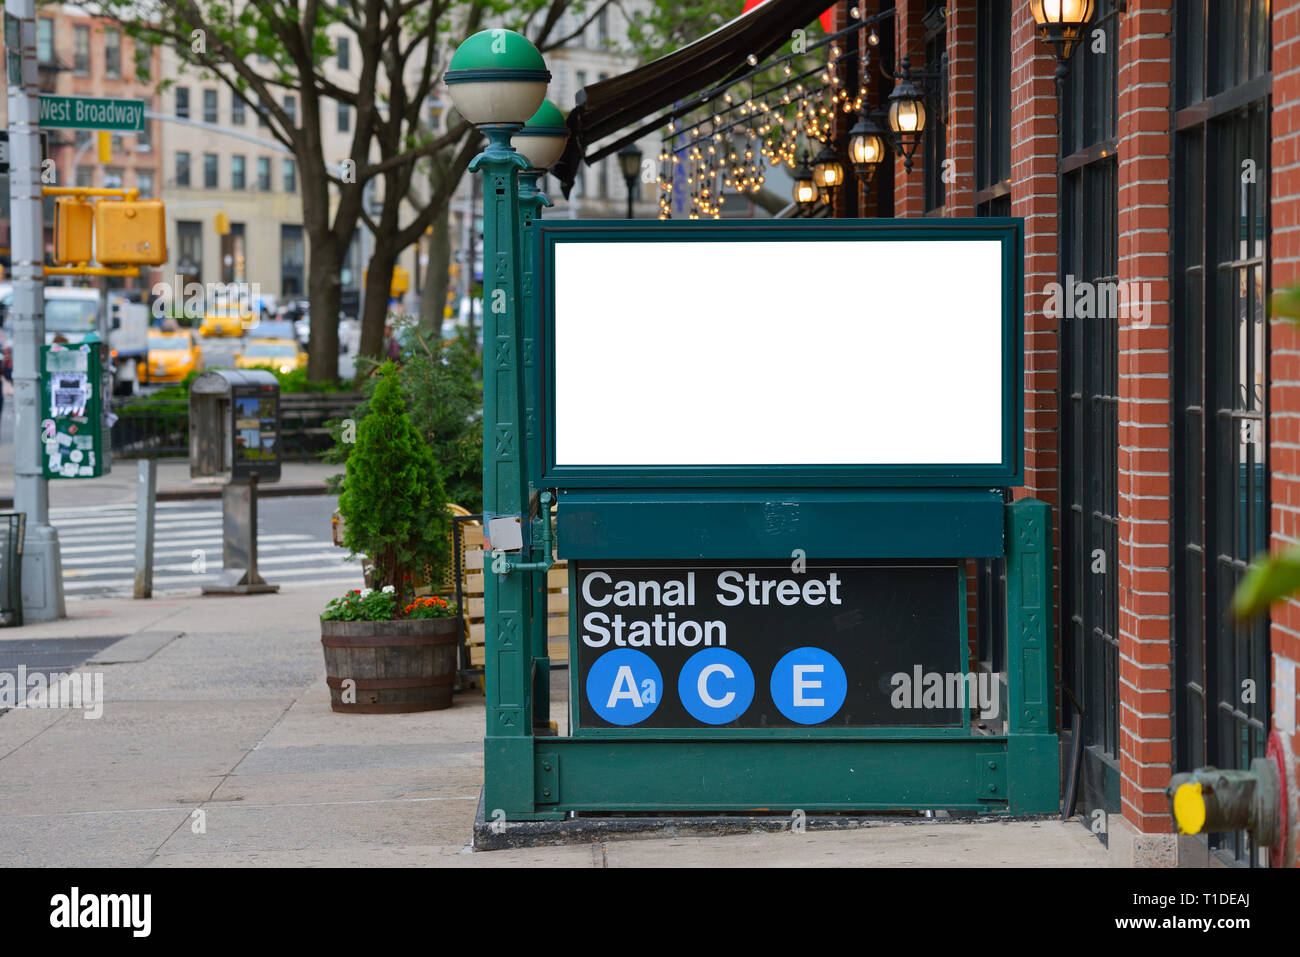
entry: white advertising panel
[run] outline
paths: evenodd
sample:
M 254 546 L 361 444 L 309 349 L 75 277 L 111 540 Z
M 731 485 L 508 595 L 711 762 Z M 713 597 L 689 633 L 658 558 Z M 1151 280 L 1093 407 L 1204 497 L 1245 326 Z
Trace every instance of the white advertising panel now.
M 1001 240 L 664 241 L 556 242 L 553 263 L 553 467 L 832 466 L 998 465 L 1004 460 L 1004 278 Z

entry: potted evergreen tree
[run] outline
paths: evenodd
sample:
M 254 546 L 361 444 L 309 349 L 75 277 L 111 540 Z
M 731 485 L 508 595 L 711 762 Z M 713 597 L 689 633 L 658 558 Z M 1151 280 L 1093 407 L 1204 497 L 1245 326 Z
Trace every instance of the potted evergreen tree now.
M 460 610 L 442 598 L 414 598 L 412 570 L 428 567 L 441 577 L 452 562 L 445 491 L 430 448 L 411 425 L 393 362 L 381 365 L 368 413 L 358 424 L 355 445 L 348 457 L 338 507 L 344 523 L 343 543 L 353 555 L 371 560 L 373 588 L 354 590 L 330 602 L 322 615 L 322 642 L 334 711 L 376 713 L 431 710 L 450 706 L 457 661 Z

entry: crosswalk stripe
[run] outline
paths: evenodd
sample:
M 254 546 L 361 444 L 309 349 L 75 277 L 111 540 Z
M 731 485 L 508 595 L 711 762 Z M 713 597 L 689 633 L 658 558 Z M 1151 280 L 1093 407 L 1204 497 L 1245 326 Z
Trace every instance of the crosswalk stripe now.
M 88 539 L 68 539 L 60 536 L 61 551 L 65 554 L 71 553 L 78 554 L 108 551 L 121 551 L 124 544 L 122 540 L 111 544 L 84 545 L 81 541 L 101 541 L 100 537 Z M 190 538 L 155 537 L 155 552 L 160 551 L 164 544 L 178 547 L 186 545 L 216 542 L 219 546 L 222 540 L 222 535 L 219 532 L 203 536 Z M 259 535 L 258 543 L 299 542 L 311 542 L 319 544 L 324 540 L 300 534 Z M 130 548 L 134 548 L 134 537 L 129 540 Z
M 135 505 L 51 509 L 51 520 L 58 530 L 66 591 L 79 596 L 129 594 L 134 583 Z M 153 581 L 156 591 L 195 589 L 204 584 L 220 581 L 223 575 L 221 558 L 223 514 L 219 502 L 165 502 L 156 505 Z M 316 583 L 360 586 L 363 576 L 359 560 L 348 561 L 348 550 L 334 546 L 327 526 L 312 525 L 305 534 L 298 523 L 281 521 L 279 528 L 287 531 L 258 536 L 259 567 L 267 581 L 306 584 Z M 204 573 L 192 571 L 195 550 L 202 550 L 207 561 Z
M 299 552 L 306 549 L 320 549 L 323 543 L 319 541 L 307 541 L 283 545 L 268 545 L 259 540 L 258 546 L 259 564 L 270 560 L 261 557 L 264 553 L 287 552 Z M 196 549 L 185 548 L 181 549 L 154 549 L 154 567 L 158 569 L 160 561 L 167 560 L 185 559 L 187 564 L 197 557 L 192 554 Z M 97 555 L 93 557 L 76 557 L 74 561 L 67 563 L 79 567 L 98 565 L 121 561 L 120 553 L 107 555 Z M 346 550 L 337 549 L 338 556 L 346 556 Z M 222 544 L 218 540 L 212 550 L 219 550 Z M 310 558 L 315 556 L 300 553 L 301 558 Z M 210 549 L 200 549 L 206 554 Z M 321 551 L 319 555 L 330 554 Z M 66 550 L 63 556 L 68 557 Z

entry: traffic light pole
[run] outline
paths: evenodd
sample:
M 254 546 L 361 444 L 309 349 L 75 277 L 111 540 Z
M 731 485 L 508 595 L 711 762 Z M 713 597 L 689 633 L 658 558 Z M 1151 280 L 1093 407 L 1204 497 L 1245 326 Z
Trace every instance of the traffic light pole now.
M 21 49 L 21 82 L 8 87 L 11 219 L 11 272 L 13 289 L 14 477 L 14 510 L 26 514 L 26 536 L 23 548 L 22 577 L 23 612 L 25 621 L 46 621 L 66 615 L 58 537 L 49 520 L 48 486 L 44 477 L 40 452 L 40 352 L 45 337 L 43 292 L 44 270 L 42 187 L 40 180 L 39 98 L 37 74 L 35 0 L 5 0 L 6 22 L 15 17 L 20 23 Z M 9 48 L 7 58 L 12 60 L 19 52 Z M 14 68 L 9 66 L 11 81 Z

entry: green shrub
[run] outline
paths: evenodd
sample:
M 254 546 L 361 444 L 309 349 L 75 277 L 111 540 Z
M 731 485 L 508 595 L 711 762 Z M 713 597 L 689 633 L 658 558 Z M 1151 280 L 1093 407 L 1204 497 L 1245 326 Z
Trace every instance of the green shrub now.
M 413 427 L 431 449 L 449 500 L 475 513 L 482 509 L 482 390 L 476 376 L 480 364 L 476 351 L 460 339 L 443 342 L 422 340 L 411 333 L 397 373 Z M 377 377 L 365 374 L 374 368 L 373 361 L 359 356 L 357 377 L 363 397 L 353 416 L 355 423 L 363 423 L 370 410 Z M 340 422 L 335 424 L 335 447 L 323 455 L 324 462 L 344 464 L 355 446 L 344 441 Z
M 355 444 L 348 457 L 338 507 L 345 524 L 344 543 L 354 555 L 368 556 L 373 562 L 373 579 L 377 590 L 392 584 L 403 601 L 411 594 L 412 572 L 427 580 L 442 581 L 452 562 L 446 494 L 431 449 L 413 427 L 400 386 L 396 367 L 390 361 L 379 368 L 369 404 L 369 413 L 357 423 Z

